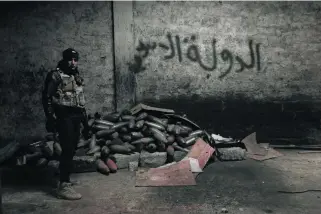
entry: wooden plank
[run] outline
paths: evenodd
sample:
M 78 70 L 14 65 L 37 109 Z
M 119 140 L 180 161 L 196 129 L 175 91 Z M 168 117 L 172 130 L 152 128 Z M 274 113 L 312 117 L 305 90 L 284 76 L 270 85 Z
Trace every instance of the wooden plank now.
M 175 113 L 174 110 L 170 109 L 160 108 L 149 106 L 141 103 L 135 106 L 130 110 L 133 115 L 141 111 L 142 110 L 153 111 L 165 113 Z
M 191 171 L 189 160 L 184 160 L 172 165 L 166 167 L 149 169 L 148 171 L 144 170 L 138 170 L 136 173 L 136 186 L 146 187 L 147 186 L 187 186 L 196 185 L 196 182 L 193 174 Z

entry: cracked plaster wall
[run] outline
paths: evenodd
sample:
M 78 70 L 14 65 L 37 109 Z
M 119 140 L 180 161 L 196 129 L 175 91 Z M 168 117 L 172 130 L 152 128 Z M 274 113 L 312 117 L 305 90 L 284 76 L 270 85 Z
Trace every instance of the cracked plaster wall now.
M 260 100 L 281 100 L 299 97 L 310 99 L 319 99 L 321 74 L 320 74 L 321 42 L 321 15 L 320 11 L 321 3 L 316 2 L 165 2 L 134 2 L 134 35 L 136 47 L 140 47 L 139 40 L 148 45 L 156 41 L 156 48 L 149 51 L 147 57 L 143 58 L 145 70 L 137 73 L 137 96 L 138 100 L 155 97 L 161 99 L 189 95 L 205 98 L 210 97 L 243 96 L 249 99 Z M 239 72 L 240 65 L 237 56 L 250 65 L 251 60 L 248 41 L 253 40 L 254 57 L 256 61 L 252 67 Z M 188 47 L 195 43 L 199 50 L 202 63 L 206 68 L 186 56 Z M 216 55 L 217 65 L 215 69 L 207 70 L 213 63 L 212 42 L 214 38 L 216 42 Z M 260 69 L 258 69 L 255 51 L 255 44 L 260 44 Z M 174 53 L 173 57 L 168 57 L 172 53 L 167 35 L 170 32 L 173 42 Z M 175 35 L 180 38 L 181 60 L 180 62 Z M 136 51 L 136 54 L 144 55 L 146 51 Z M 195 35 L 195 42 L 191 42 L 191 37 Z M 167 48 L 161 47 L 161 43 L 167 45 Z M 225 74 L 231 64 L 230 72 Z M 186 38 L 190 40 L 188 42 L 182 41 Z M 229 51 L 231 58 L 227 56 Z
M 200 122 L 205 120 L 204 126 L 223 134 L 229 129 L 221 124 L 231 126 L 237 124 L 241 125 L 233 131 L 241 131 L 245 124 L 251 125 L 258 124 L 254 130 L 262 129 L 267 120 L 272 120 L 279 124 L 286 120 L 291 123 L 280 125 L 287 128 L 293 123 L 305 120 L 315 128 L 319 128 L 319 113 L 311 118 L 309 112 L 320 112 L 321 75 L 320 71 L 321 45 L 321 15 L 320 11 L 321 3 L 316 2 L 217 2 L 134 2 L 133 10 L 134 16 L 134 27 L 133 31 L 136 50 L 136 62 L 133 70 L 136 74 L 137 87 L 136 96 L 138 102 L 145 102 L 175 109 L 187 113 L 193 119 Z M 195 57 L 197 53 L 192 51 L 188 56 L 188 49 L 194 44 L 198 47 L 200 58 Z M 298 132 L 292 128 L 287 134 L 281 131 L 277 134 L 284 137 Z M 251 53 L 249 47 L 249 40 L 252 40 L 254 62 L 251 66 Z M 241 58 L 248 66 L 239 72 Z M 216 42 L 216 56 L 213 58 L 213 38 Z M 259 44 L 259 57 L 256 51 L 256 44 Z M 212 68 L 214 60 L 217 60 L 216 68 Z M 241 136 L 251 131 L 246 129 Z

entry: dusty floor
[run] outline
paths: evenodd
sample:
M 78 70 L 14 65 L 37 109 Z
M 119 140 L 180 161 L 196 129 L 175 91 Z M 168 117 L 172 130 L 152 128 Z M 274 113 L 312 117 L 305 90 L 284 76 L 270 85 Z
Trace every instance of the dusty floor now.
M 74 174 L 73 178 L 77 179 L 83 183 L 76 188 L 83 194 L 83 200 L 71 202 L 59 200 L 35 186 L 25 188 L 21 186 L 5 186 L 3 190 L 3 214 L 16 213 L 39 213 L 64 213 L 91 214 L 100 213 L 176 213 L 221 213 L 221 208 L 226 208 L 228 213 L 243 214 L 279 213 L 300 214 L 321 214 L 321 192 L 316 191 L 297 194 L 286 194 L 276 192 L 280 190 L 298 191 L 310 189 L 321 189 L 321 154 L 298 154 L 298 151 L 280 150 L 285 156 L 262 162 L 251 160 L 236 162 L 216 162 L 209 165 L 204 172 L 197 177 L 197 186 L 189 187 L 135 187 L 135 180 L 134 173 L 124 170 L 106 177 L 97 173 Z

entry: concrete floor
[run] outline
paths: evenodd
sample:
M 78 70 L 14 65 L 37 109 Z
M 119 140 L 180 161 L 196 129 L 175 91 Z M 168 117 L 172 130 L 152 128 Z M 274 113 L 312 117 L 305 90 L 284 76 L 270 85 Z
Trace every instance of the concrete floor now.
M 197 178 L 197 186 L 187 187 L 135 187 L 135 180 L 134 173 L 125 170 L 106 176 L 96 173 L 74 174 L 73 178 L 77 179 L 83 184 L 76 188 L 84 195 L 82 200 L 73 202 L 56 199 L 47 192 L 40 189 L 40 187 L 29 185 L 27 189 L 17 185 L 3 187 L 3 200 L 4 214 L 33 213 L 37 214 L 64 213 L 76 214 L 117 213 L 184 213 L 221 213 L 221 208 L 226 208 L 228 213 L 245 214 L 277 213 L 286 214 L 320 214 L 321 204 L 321 192 L 316 191 L 297 194 L 286 194 L 276 192 L 280 190 L 298 191 L 309 189 L 321 189 L 321 154 L 300 154 L 294 150 L 280 150 L 285 156 L 275 159 L 259 162 L 252 160 L 248 160 L 237 162 L 216 162 L 209 165 Z

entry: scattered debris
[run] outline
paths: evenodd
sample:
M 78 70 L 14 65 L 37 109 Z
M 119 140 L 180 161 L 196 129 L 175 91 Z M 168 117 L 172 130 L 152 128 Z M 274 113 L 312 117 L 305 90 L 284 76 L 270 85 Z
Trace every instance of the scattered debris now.
M 265 149 L 269 149 L 270 148 L 270 144 L 268 143 L 259 143 L 260 147 L 264 148 Z
M 257 143 L 256 138 L 256 132 L 254 132 L 246 137 L 242 140 L 242 144 L 243 142 L 249 154 L 265 156 L 267 154 L 267 150 L 263 148 Z
M 199 173 L 203 172 L 202 168 L 201 168 L 197 159 L 188 157 L 186 157 L 182 160 L 189 160 L 191 168 L 191 171 L 194 173 Z
M 262 161 L 269 159 L 279 157 L 284 155 L 272 148 L 269 143 L 257 143 L 256 132 L 254 132 L 246 137 L 240 141 L 230 138 L 226 138 L 216 134 L 212 134 L 211 136 L 215 141 L 215 145 L 217 153 L 216 156 L 220 161 L 236 161 L 243 160 L 247 158 L 250 158 L 255 160 Z
M 216 144 L 224 143 L 224 144 L 228 143 L 226 144 L 232 143 L 236 143 L 236 140 L 232 138 L 225 138 L 219 135 L 213 134 L 211 136 L 215 141 Z
M 269 144 L 267 143 L 258 144 L 256 138 L 256 133 L 254 132 L 242 140 L 245 146 L 247 151 L 246 156 L 250 158 L 255 160 L 262 161 L 282 156 L 284 155 L 269 146 Z
M 203 140 L 200 138 L 198 138 L 196 142 L 190 151 L 187 155 L 187 157 L 197 159 L 199 163 L 200 168 L 203 169 L 210 158 L 213 154 L 215 150 L 215 149 L 208 144 Z
M 246 150 L 239 147 L 232 147 L 230 148 L 221 148 L 217 149 L 218 153 L 218 156 L 219 160 L 224 161 L 237 161 L 246 159 Z
M 130 161 L 128 165 L 129 171 L 133 171 L 131 172 L 136 171 L 137 171 L 139 164 L 139 162 L 137 161 L 132 161 L 131 163 Z
M 136 173 L 136 186 L 162 186 L 185 185 L 196 185 L 195 178 L 199 173 L 203 172 L 203 170 L 210 157 L 216 150 L 199 137 L 196 142 L 192 147 L 190 151 L 181 161 L 177 162 L 170 163 L 164 166 L 161 166 L 157 168 L 152 168 L 147 171 L 145 170 L 141 170 Z
M 190 120 L 185 116 L 183 116 L 172 114 L 166 114 L 167 117 L 181 120 L 182 121 L 189 124 L 190 125 L 191 125 L 195 128 L 193 129 L 197 129 L 198 132 L 201 128 L 196 124 Z M 202 132 L 198 134 L 203 134 Z

